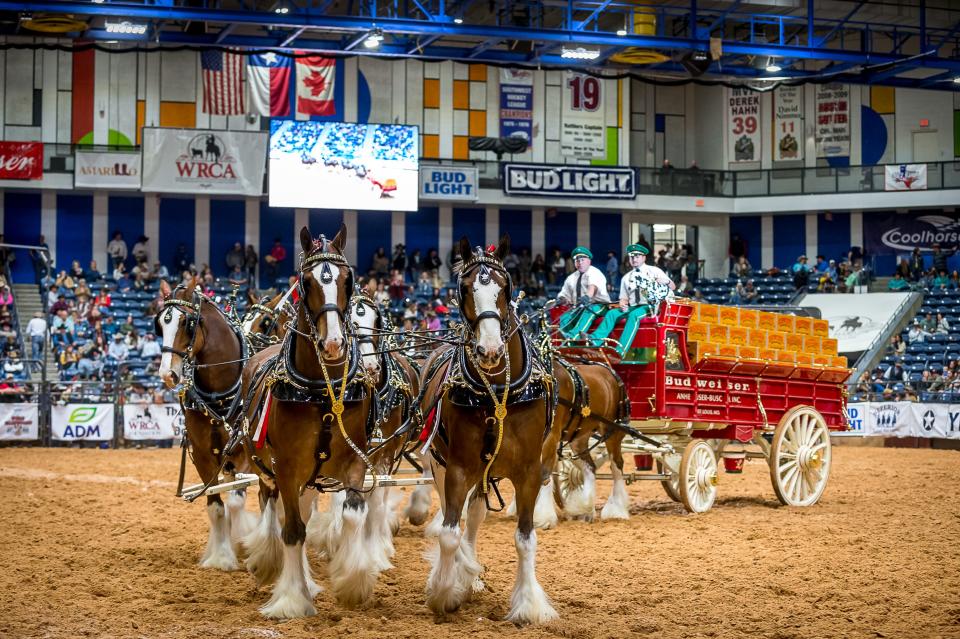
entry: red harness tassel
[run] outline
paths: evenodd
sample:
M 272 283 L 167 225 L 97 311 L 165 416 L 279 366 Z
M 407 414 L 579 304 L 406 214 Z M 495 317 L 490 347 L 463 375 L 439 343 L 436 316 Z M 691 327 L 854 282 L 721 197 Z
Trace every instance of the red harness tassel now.
M 267 433 L 267 426 L 272 403 L 272 389 L 269 389 L 265 400 L 263 413 L 259 421 L 253 438 L 257 449 L 261 449 L 263 447 Z

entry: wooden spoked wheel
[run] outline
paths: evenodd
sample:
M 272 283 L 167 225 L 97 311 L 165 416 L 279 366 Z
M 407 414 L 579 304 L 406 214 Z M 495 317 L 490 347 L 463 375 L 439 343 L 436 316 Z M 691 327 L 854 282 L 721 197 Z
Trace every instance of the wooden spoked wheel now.
M 819 500 L 827 484 L 831 463 L 831 448 L 830 433 L 821 414 L 810 406 L 796 406 L 783 416 L 774 433 L 769 454 L 769 463 L 772 483 L 777 496 L 781 503 L 792 506 L 811 506 Z
M 693 439 L 685 449 L 681 460 L 678 480 L 680 501 L 689 512 L 700 513 L 708 511 L 712 506 L 716 497 L 716 487 L 718 480 L 718 473 L 717 460 L 714 450 L 705 439 Z
M 562 499 L 565 501 L 569 493 L 582 487 L 585 480 L 584 472 L 570 457 L 564 456 L 559 460 L 555 472 L 557 483 L 556 487 Z M 601 445 L 594 448 L 591 453 L 596 468 L 600 468 L 608 461 L 609 457 L 607 450 Z
M 657 474 L 670 474 L 670 479 L 661 480 L 661 484 L 665 492 L 670 499 L 675 502 L 680 502 L 679 485 L 679 475 L 670 471 L 668 467 L 659 459 L 656 462 Z

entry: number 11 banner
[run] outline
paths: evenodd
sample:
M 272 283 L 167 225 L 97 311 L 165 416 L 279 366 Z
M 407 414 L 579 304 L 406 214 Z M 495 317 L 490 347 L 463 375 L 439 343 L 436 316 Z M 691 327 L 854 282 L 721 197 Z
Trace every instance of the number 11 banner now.
M 774 137 L 773 158 L 774 162 L 798 160 L 803 159 L 803 88 L 798 86 L 776 88 L 773 99 L 774 103 Z
M 728 162 L 759 162 L 761 150 L 760 111 L 760 94 L 751 90 L 740 88 L 727 89 L 727 134 Z

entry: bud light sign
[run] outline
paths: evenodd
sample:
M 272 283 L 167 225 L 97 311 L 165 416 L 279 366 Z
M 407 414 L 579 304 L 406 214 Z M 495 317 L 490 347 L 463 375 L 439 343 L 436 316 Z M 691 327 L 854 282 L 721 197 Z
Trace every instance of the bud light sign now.
M 111 402 L 100 404 L 77 404 L 57 405 L 51 406 L 51 421 L 52 439 L 60 441 L 108 441 L 112 439 L 114 434 L 114 406 Z
M 478 173 L 476 167 L 430 166 L 421 166 L 420 172 L 421 182 L 421 198 L 427 200 L 449 200 L 476 201 L 478 197 Z

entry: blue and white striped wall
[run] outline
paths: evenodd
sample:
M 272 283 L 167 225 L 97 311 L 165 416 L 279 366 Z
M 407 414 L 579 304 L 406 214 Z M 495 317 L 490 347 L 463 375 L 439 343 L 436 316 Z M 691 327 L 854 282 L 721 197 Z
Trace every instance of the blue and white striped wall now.
M 746 241 L 749 261 L 756 268 L 767 269 L 774 266 L 784 269 L 791 267 L 799 255 L 807 255 L 813 264 L 816 255 L 822 254 L 827 259 L 835 259 L 839 262 L 849 251 L 852 245 L 863 246 L 863 218 L 870 213 L 856 212 L 813 212 L 805 214 L 748 216 L 730 216 L 730 235 L 738 234 Z

